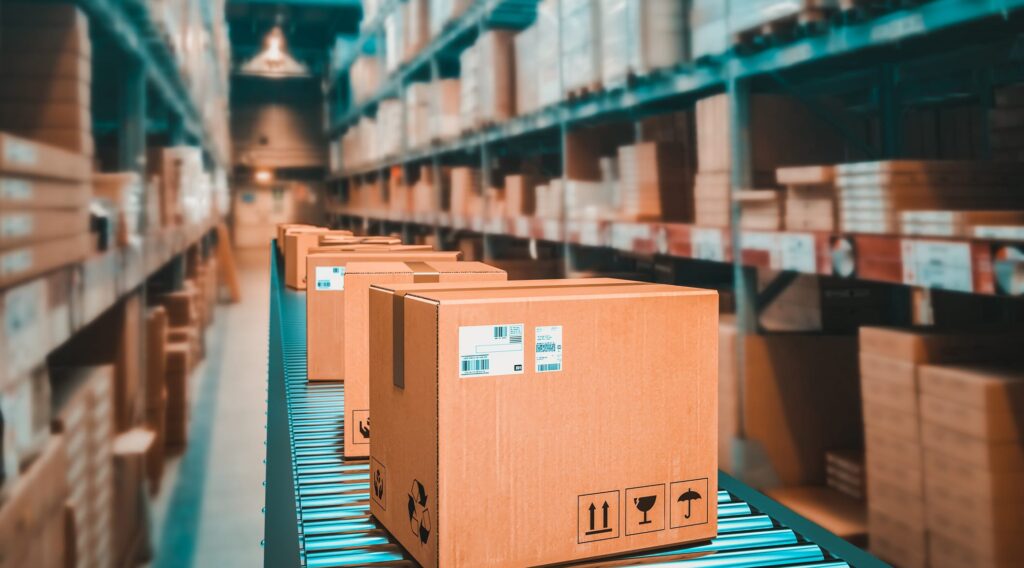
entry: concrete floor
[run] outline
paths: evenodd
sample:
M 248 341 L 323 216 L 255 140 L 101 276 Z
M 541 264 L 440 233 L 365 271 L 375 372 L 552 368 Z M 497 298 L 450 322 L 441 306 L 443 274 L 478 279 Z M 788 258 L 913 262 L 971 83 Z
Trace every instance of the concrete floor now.
M 262 566 L 265 437 L 269 291 L 269 249 L 236 252 L 242 288 L 242 300 L 239 304 L 221 306 L 207 337 L 207 358 L 193 375 L 189 443 L 184 455 L 171 461 L 152 514 L 154 565 L 159 568 L 225 568 Z

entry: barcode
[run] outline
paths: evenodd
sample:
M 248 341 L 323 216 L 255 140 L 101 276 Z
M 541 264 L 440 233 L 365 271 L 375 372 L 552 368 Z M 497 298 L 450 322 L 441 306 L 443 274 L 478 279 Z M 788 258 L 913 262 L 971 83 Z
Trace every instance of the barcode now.
M 556 350 L 556 343 L 541 343 L 536 345 L 536 352 L 540 353 L 555 352 Z
M 317 288 L 320 289 L 325 289 L 330 287 L 330 281 L 328 280 L 321 280 L 317 281 Z
M 461 371 L 463 374 L 470 373 L 480 373 L 489 371 L 489 358 L 477 358 L 475 359 L 463 359 L 461 362 Z
M 494 326 L 494 339 L 505 339 L 508 335 L 508 326 Z
M 510 337 L 510 344 L 521 344 L 523 339 L 522 336 L 522 326 L 514 326 L 512 329 L 512 333 Z
M 549 364 L 541 364 L 537 365 L 537 371 L 540 372 L 561 371 L 561 363 L 551 363 Z

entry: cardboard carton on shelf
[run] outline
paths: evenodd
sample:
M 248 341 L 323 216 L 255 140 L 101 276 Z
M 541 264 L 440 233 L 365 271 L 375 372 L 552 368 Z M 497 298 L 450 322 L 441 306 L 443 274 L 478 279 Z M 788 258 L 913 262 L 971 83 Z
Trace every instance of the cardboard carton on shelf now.
M 90 160 L 86 155 L 69 151 L 59 147 L 38 142 L 8 133 L 0 132 L 0 174 L 29 176 L 33 178 L 79 182 L 89 180 L 93 167 Z
M 193 350 L 189 345 L 181 343 L 170 343 L 166 350 L 165 382 L 166 404 L 164 443 L 169 453 L 179 453 L 183 451 L 188 439 L 189 405 L 189 390 L 188 379 L 193 363 Z
M 0 172 L 0 210 L 6 211 L 63 210 L 81 210 L 88 206 L 91 196 L 91 186 L 82 182 L 40 179 L 21 175 L 10 175 Z
M 533 176 L 532 175 L 518 175 L 506 176 L 505 181 L 505 190 L 506 212 L 510 217 L 527 216 L 533 216 L 535 209 L 535 191 L 534 189 L 540 180 Z
M 598 286 L 420 292 L 405 295 L 394 335 L 404 337 L 403 385 L 375 378 L 370 382 L 374 432 L 370 458 L 371 512 L 421 565 L 544 565 L 712 538 L 717 528 L 717 468 L 715 437 L 718 296 L 712 291 L 641 284 L 629 286 Z M 515 531 L 506 530 L 526 510 L 544 511 L 544 522 L 523 524 Z M 651 330 L 674 329 L 657 341 L 646 340 Z M 489 535 L 487 539 L 458 539 L 469 532 Z
M 29 245 L 53 239 L 65 238 L 89 233 L 89 212 L 85 208 L 77 210 L 44 210 L 4 211 L 0 213 L 0 251 L 22 246 Z
M 306 259 L 310 249 L 320 245 L 320 237 L 332 235 L 340 237 L 351 238 L 351 233 L 347 231 L 334 232 L 330 229 L 318 227 L 312 228 L 301 228 L 287 228 L 284 233 L 285 284 L 292 288 L 302 290 L 306 289 L 305 273 L 306 269 Z
M 66 477 L 69 464 L 66 451 L 66 441 L 63 435 L 52 435 L 40 455 L 5 491 L 5 501 L 0 511 L 0 567 L 13 568 L 21 566 L 36 566 L 42 568 L 65 568 L 65 532 L 64 503 L 68 496 L 68 481 Z
M 147 497 L 143 487 L 146 478 L 147 460 L 155 444 L 155 433 L 140 427 L 118 435 L 113 442 L 114 482 L 114 509 L 113 552 L 121 566 L 137 564 L 139 552 L 136 548 L 139 534 L 145 531 L 146 523 Z
M 370 288 L 374 285 L 429 283 L 504 282 L 507 278 L 505 271 L 477 262 L 433 261 L 402 261 L 348 262 L 345 271 L 345 303 L 344 377 L 346 393 L 345 427 L 347 434 L 344 441 L 345 455 L 351 457 L 365 457 L 369 455 L 370 429 L 369 380 L 371 361 L 377 357 L 370 352 L 369 330 L 370 326 Z
M 868 521 L 871 531 L 869 536 L 870 550 L 881 558 L 886 559 L 900 567 L 915 568 L 928 568 L 928 535 L 923 525 L 912 525 L 892 516 L 885 512 L 871 506 L 869 500 Z
M 346 314 L 346 265 L 351 262 L 372 262 L 377 261 L 416 262 L 455 261 L 459 259 L 459 252 L 420 251 L 338 251 L 312 254 L 307 258 L 307 279 L 314 284 L 307 291 L 306 305 L 307 313 L 307 376 L 310 381 L 344 381 L 345 368 Z

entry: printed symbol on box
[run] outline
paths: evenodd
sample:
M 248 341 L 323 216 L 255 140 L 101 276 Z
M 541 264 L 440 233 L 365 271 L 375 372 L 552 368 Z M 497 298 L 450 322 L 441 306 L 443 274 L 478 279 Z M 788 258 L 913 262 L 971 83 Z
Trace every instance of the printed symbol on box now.
M 375 459 L 371 458 L 371 486 L 372 484 L 371 497 L 382 509 L 386 510 L 386 470 L 385 466 Z
M 408 498 L 408 511 L 411 529 L 413 534 L 425 545 L 429 538 L 431 529 L 429 510 L 427 507 L 428 503 L 428 497 L 425 488 L 422 483 L 414 479 L 412 485 Z
M 671 529 L 704 524 L 708 522 L 708 481 L 706 477 L 690 480 L 671 483 L 670 500 L 671 513 L 670 518 Z
M 627 536 L 665 530 L 665 484 L 659 484 L 653 485 L 630 488 L 626 490 L 625 532 Z
M 619 538 L 619 490 L 601 493 L 581 495 L 578 498 L 578 544 L 610 539 Z
M 356 444 L 369 444 L 370 438 L 370 425 L 369 410 L 353 410 L 353 422 L 356 426 L 356 430 L 353 436 L 354 442 Z

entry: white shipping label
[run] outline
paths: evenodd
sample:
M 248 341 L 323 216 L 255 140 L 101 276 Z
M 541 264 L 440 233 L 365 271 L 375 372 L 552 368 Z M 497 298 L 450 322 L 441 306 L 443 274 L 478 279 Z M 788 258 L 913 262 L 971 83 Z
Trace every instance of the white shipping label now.
M 524 324 L 500 324 L 498 325 L 472 326 L 460 326 L 459 331 L 459 378 L 523 374 L 524 370 L 524 355 L 523 338 Z
M 31 199 L 33 191 L 33 185 L 25 180 L 17 179 L 0 179 L 0 198 L 11 201 L 27 201 Z
M 973 292 L 973 275 L 970 245 L 968 243 L 954 242 L 924 241 L 905 240 L 901 242 L 904 283 L 909 285 L 964 292 Z
M 23 237 L 33 232 L 34 225 L 32 216 L 28 214 L 13 214 L 0 216 L 0 237 L 11 239 Z
M 780 235 L 781 257 L 781 269 L 795 271 L 808 274 L 817 274 L 817 261 L 814 238 L 811 234 L 792 233 Z
M 563 350 L 562 333 L 562 326 L 543 326 L 535 328 L 535 339 L 536 373 L 562 371 Z
M 6 161 L 34 167 L 38 161 L 38 156 L 36 148 L 33 144 L 19 141 L 8 138 L 4 154 Z
M 0 275 L 8 275 L 20 273 L 28 270 L 33 265 L 33 255 L 31 249 L 25 249 L 15 250 L 0 256 Z
M 318 291 L 343 291 L 344 287 L 345 267 L 328 266 L 316 267 L 315 274 L 315 289 Z

